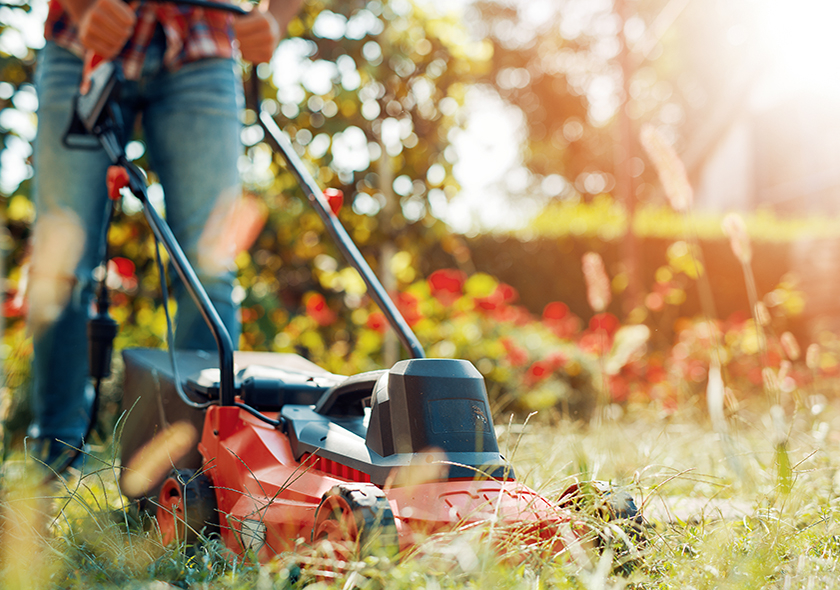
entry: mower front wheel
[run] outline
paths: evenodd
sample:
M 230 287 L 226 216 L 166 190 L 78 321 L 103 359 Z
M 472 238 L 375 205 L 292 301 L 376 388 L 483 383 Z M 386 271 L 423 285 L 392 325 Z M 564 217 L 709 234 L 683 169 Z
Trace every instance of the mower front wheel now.
M 316 544 L 320 541 L 328 541 L 337 557 L 347 560 L 354 557 L 363 557 L 369 555 L 382 555 L 394 558 L 399 552 L 399 539 L 395 520 L 389 503 L 382 490 L 372 484 L 342 484 L 332 488 L 323 496 L 316 513 L 312 534 L 312 543 Z
M 219 522 L 215 494 L 210 481 L 206 475 L 187 469 L 174 469 L 162 484 L 157 511 L 157 519 L 164 545 L 173 542 L 184 542 L 188 545 L 192 545 L 204 538 L 219 532 Z
M 615 571 L 627 574 L 637 565 L 638 548 L 646 544 L 645 525 L 641 512 L 636 505 L 632 495 L 626 491 L 618 489 L 603 481 L 590 481 L 579 484 L 574 484 L 562 493 L 558 503 L 561 508 L 573 510 L 587 519 L 583 521 L 591 526 L 596 535 L 594 539 L 596 547 L 601 551 L 610 548 L 614 553 L 616 562 Z

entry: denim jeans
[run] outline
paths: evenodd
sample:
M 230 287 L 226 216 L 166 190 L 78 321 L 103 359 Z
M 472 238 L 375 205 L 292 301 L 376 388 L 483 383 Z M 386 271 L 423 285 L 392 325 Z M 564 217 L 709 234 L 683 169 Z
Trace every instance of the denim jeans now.
M 81 79 L 82 63 L 75 55 L 48 41 L 39 57 L 35 80 L 39 98 L 38 132 L 34 148 L 35 175 L 33 188 L 38 216 L 57 211 L 71 211 L 80 220 L 86 239 L 75 274 L 73 292 L 57 320 L 35 336 L 31 401 L 33 416 L 28 435 L 46 441 L 56 440 L 78 445 L 88 428 L 93 395 L 88 373 L 86 326 L 90 313 L 95 285 L 91 274 L 102 261 L 106 203 L 106 172 L 110 162 L 103 151 L 68 150 L 61 141 L 71 118 L 72 103 Z M 161 65 L 166 42 L 160 28 L 146 57 L 140 80 L 125 83 L 119 96 L 123 119 L 129 138 L 140 113 L 149 161 L 163 188 L 166 219 L 190 261 L 197 267 L 198 240 L 208 218 L 221 199 L 232 201 L 240 195 L 237 161 L 241 152 L 239 112 L 243 104 L 241 82 L 235 62 L 229 59 L 205 59 L 189 63 L 172 72 Z M 177 286 L 174 291 L 179 310 L 175 338 L 176 348 L 216 350 L 215 341 L 186 290 Z M 239 335 L 237 308 L 232 297 L 234 274 L 225 271 L 196 271 L 236 345 Z M 37 270 L 38 261 L 32 260 L 33 271 Z

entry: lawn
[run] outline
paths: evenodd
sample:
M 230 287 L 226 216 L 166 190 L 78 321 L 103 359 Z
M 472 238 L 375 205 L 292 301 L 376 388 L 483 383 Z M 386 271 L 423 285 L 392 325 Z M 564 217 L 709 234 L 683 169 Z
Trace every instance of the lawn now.
M 263 565 L 234 557 L 212 540 L 198 551 L 162 546 L 155 527 L 142 527 L 135 508 L 124 505 L 115 485 L 116 470 L 107 462 L 90 461 L 84 475 L 44 487 L 30 486 L 34 475 L 24 462 L 6 462 L 4 480 L 1 578 L 4 588 L 163 588 L 171 586 L 205 588 L 487 588 L 792 588 L 833 587 L 837 578 L 840 538 L 837 522 L 840 455 L 840 410 L 812 397 L 809 402 L 771 411 L 758 402 L 741 406 L 724 424 L 713 428 L 704 409 L 687 407 L 669 415 L 642 408 L 610 412 L 590 425 L 537 416 L 525 424 L 496 417 L 502 452 L 513 461 L 520 479 L 551 499 L 575 481 L 603 480 L 631 492 L 645 517 L 644 540 L 637 543 L 613 529 L 616 545 L 601 550 L 577 546 L 557 554 L 537 554 L 512 544 L 487 543 L 486 531 L 465 530 L 436 536 L 396 560 L 371 556 L 362 561 L 340 561 L 326 550 L 314 551 L 305 546 Z M 579 519 L 596 527 L 611 529 L 582 507 Z M 787 443 L 779 444 L 780 429 Z

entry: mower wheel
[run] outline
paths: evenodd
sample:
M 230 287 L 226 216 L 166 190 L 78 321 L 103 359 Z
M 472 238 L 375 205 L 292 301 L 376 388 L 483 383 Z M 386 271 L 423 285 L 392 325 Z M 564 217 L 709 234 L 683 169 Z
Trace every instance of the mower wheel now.
M 644 541 L 643 520 L 641 512 L 637 507 L 633 498 L 628 492 L 616 489 L 606 482 L 600 481 L 591 481 L 584 484 L 575 484 L 563 492 L 558 503 L 561 507 L 589 513 L 604 523 L 618 526 L 632 542 L 637 544 Z M 611 543 L 610 527 L 606 527 L 599 535 L 598 544 L 602 547 Z
M 161 486 L 157 511 L 157 519 L 164 545 L 174 542 L 184 542 L 188 545 L 193 545 L 201 540 L 219 532 L 219 522 L 214 491 L 208 476 L 190 469 L 173 469 L 169 476 Z
M 354 557 L 362 558 L 369 555 L 379 555 L 394 558 L 399 552 L 399 539 L 395 520 L 389 503 L 384 493 L 376 485 L 347 483 L 335 486 L 325 493 L 317 509 L 312 534 L 312 544 L 325 540 L 330 542 L 333 551 L 344 560 Z

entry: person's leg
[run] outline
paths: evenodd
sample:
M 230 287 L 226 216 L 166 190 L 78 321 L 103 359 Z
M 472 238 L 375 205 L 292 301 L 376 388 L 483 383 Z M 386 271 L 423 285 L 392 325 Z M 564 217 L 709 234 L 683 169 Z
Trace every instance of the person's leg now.
M 79 88 L 82 66 L 81 61 L 69 52 L 48 42 L 39 58 L 36 85 L 39 98 L 38 131 L 34 146 L 34 193 L 37 215 L 34 232 L 29 293 L 30 325 L 34 333 L 33 382 L 30 398 L 33 416 L 28 434 L 49 444 L 47 460 L 51 462 L 68 449 L 55 440 L 78 446 L 88 427 L 92 398 L 92 389 L 88 379 L 86 325 L 94 287 L 91 271 L 102 262 L 106 200 L 105 175 L 109 163 L 103 151 L 69 150 L 62 145 L 62 137 L 70 121 L 73 99 Z
M 241 151 L 239 112 L 242 107 L 241 82 L 233 60 L 207 59 L 187 64 L 175 72 L 162 71 L 156 76 L 144 81 L 143 91 L 145 99 L 144 126 L 151 166 L 159 177 L 164 190 L 167 220 L 230 334 L 234 348 L 238 347 L 239 333 L 238 308 L 233 299 L 233 268 L 223 260 L 224 253 L 212 253 L 212 247 L 219 241 L 205 231 L 210 218 L 228 210 L 240 195 L 240 184 L 237 164 Z M 176 291 L 178 310 L 175 348 L 216 350 L 215 340 L 185 288 L 178 284 Z

